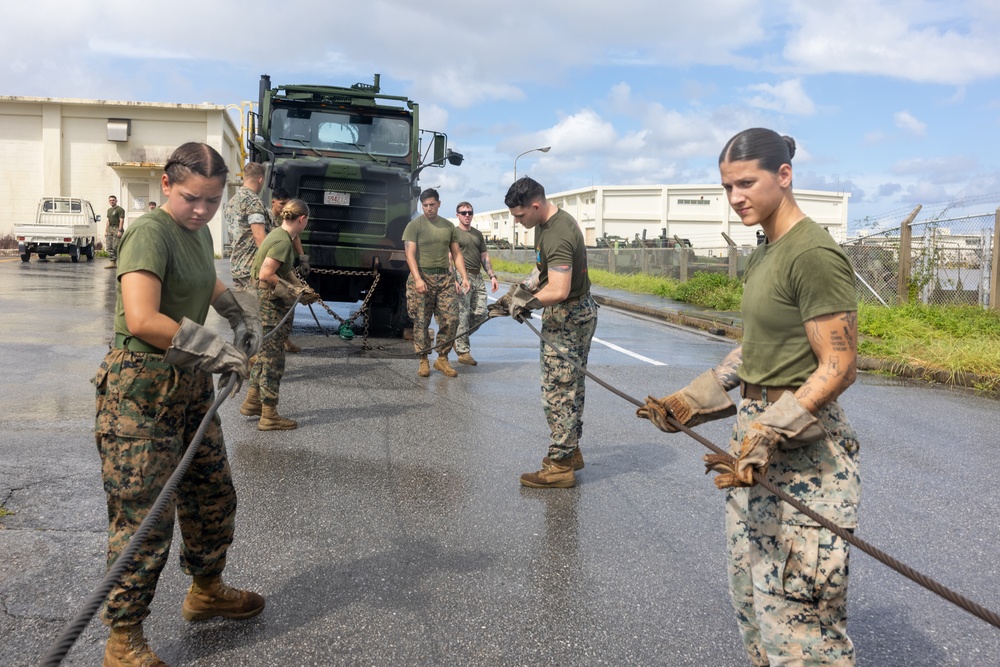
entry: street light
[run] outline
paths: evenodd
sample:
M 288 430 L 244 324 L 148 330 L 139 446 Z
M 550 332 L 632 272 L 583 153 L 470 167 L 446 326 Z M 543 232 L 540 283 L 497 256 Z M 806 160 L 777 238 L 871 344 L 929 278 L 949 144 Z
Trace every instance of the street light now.
M 517 160 L 522 156 L 535 151 L 547 153 L 551 149 L 550 145 L 545 147 L 535 148 L 523 152 L 516 156 L 514 160 L 514 181 L 518 180 L 517 179 L 516 173 L 516 168 Z
M 523 152 L 516 156 L 514 160 L 514 181 L 517 181 L 516 170 L 517 160 L 522 156 L 532 152 L 541 152 L 546 153 L 551 149 L 550 145 L 545 147 L 534 148 Z M 516 244 L 517 235 L 516 232 L 516 223 L 511 219 L 511 252 L 513 255 L 513 251 Z

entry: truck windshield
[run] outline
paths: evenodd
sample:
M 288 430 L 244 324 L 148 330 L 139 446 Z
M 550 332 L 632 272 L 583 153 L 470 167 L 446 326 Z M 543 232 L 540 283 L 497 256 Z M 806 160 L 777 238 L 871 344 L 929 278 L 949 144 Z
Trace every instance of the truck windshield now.
M 351 152 L 392 157 L 404 157 L 409 154 L 410 126 L 408 120 L 401 118 L 388 118 L 358 114 L 312 110 L 278 108 L 271 114 L 271 128 L 272 144 L 277 147 L 307 147 L 319 151 Z

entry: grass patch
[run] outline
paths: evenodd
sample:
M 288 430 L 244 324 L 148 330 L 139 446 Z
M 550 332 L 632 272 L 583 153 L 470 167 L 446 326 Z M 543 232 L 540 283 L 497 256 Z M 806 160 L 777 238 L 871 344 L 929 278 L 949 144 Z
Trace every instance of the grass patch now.
M 973 306 L 927 306 L 918 304 L 884 307 L 861 304 L 859 308 L 859 354 L 896 363 L 944 372 L 954 376 L 964 373 L 973 373 L 983 378 L 977 388 L 993 391 L 1000 389 L 1000 313 Z
M 643 273 L 627 274 L 614 273 L 599 269 L 594 269 L 589 272 L 593 285 L 636 293 L 649 294 L 721 311 L 739 311 L 744 287 L 740 281 L 723 274 L 701 272 L 695 273 L 685 284 L 672 279 Z M 534 264 L 526 263 L 517 263 L 499 259 L 491 261 L 495 270 L 513 274 L 528 275 L 534 268 Z

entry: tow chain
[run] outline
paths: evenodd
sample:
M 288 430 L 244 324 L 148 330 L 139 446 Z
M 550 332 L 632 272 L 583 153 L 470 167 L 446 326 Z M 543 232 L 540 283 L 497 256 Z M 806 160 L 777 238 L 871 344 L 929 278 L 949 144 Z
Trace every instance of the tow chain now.
M 339 323 L 339 334 L 342 338 L 349 339 L 354 337 L 353 323 L 360 315 L 363 319 L 363 331 L 362 348 L 366 350 L 375 349 L 368 343 L 370 324 L 370 315 L 369 302 L 380 279 L 380 273 L 377 267 L 369 271 L 312 268 L 310 272 L 327 275 L 360 276 L 373 276 L 373 281 L 366 294 L 359 309 L 353 313 L 347 318 L 343 318 L 338 315 L 321 299 L 316 302 L 325 309 L 327 313 Z M 313 316 L 319 326 L 323 330 L 314 312 Z M 346 335 L 349 330 L 350 335 Z
M 857 537 L 850 531 L 838 526 L 780 489 L 763 475 L 754 470 L 753 475 L 754 482 L 759 484 L 778 498 L 842 539 L 909 579 L 993 626 L 1000 629 L 1000 615 L 965 597 L 905 564 L 874 546 Z M 533 326 L 528 317 L 523 321 L 542 341 L 576 369 L 608 390 L 638 407 L 644 407 L 645 403 L 623 392 L 592 374 L 555 345 L 540 331 Z M 673 415 L 668 413 L 669 423 L 715 453 L 727 458 L 735 470 L 735 459 L 730 454 L 677 420 Z

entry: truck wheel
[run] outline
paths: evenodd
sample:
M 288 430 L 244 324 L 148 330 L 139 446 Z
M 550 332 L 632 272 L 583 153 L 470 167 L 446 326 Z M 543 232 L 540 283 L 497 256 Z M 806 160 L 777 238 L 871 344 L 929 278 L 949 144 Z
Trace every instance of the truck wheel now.
M 92 261 L 95 256 L 95 250 L 93 240 L 89 245 L 85 247 L 84 251 L 87 261 Z
M 80 258 L 80 251 L 79 246 L 73 245 L 70 249 L 69 253 L 72 263 L 78 263 Z
M 30 253 L 27 252 L 20 255 L 22 262 L 29 262 L 30 258 Z

